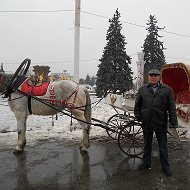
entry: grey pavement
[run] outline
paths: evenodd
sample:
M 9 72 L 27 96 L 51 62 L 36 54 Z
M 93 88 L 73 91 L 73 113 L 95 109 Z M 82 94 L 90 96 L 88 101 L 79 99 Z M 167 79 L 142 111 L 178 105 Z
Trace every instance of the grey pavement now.
M 89 149 L 88 153 L 81 153 L 78 148 L 78 143 L 52 140 L 39 142 L 33 147 L 26 146 L 25 150 L 22 154 L 15 155 L 12 153 L 13 149 L 3 149 L 1 146 L 0 155 L 0 190 L 58 190 L 62 189 L 67 190 L 120 190 L 124 189 L 131 190 L 166 190 L 170 189 L 175 190 L 188 190 L 190 185 L 190 142 L 176 142 L 172 140 L 169 143 L 169 154 L 171 166 L 173 173 L 173 177 L 167 177 L 162 173 L 160 164 L 157 144 L 155 143 L 153 151 L 152 166 L 152 170 L 141 171 L 137 170 L 138 166 L 142 162 L 141 157 L 137 158 L 131 158 L 122 153 L 118 146 L 117 142 L 108 138 L 99 140 L 97 139 L 91 139 L 91 146 Z

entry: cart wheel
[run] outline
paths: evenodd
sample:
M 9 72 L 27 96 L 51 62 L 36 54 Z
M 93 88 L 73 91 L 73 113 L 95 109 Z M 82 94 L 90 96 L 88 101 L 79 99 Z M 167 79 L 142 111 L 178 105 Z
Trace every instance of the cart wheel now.
M 120 131 L 123 127 L 124 126 L 127 124 L 130 119 L 128 116 L 129 115 L 123 114 L 116 114 L 112 116 L 111 116 L 107 122 L 108 127 L 112 130 L 106 129 L 106 131 L 108 135 L 109 136 L 113 139 L 116 140 L 118 139 L 118 135 Z
M 10 80 L 8 81 L 5 89 L 4 98 L 7 98 L 13 91 L 14 82 L 21 76 L 27 75 L 26 74 L 29 68 L 31 61 L 30 59 L 25 59 L 20 65 L 17 69 L 16 71 Z
M 29 68 L 31 61 L 30 59 L 25 59 L 20 65 L 17 69 L 14 74 L 10 80 L 7 85 L 7 88 L 11 88 L 13 84 L 19 76 L 23 75 L 27 75 L 26 74 Z
M 135 121 L 131 121 L 119 132 L 118 139 L 118 143 L 120 148 L 126 155 L 135 157 L 143 153 L 144 151 L 144 145 L 143 132 L 142 128 L 141 123 L 139 123 Z

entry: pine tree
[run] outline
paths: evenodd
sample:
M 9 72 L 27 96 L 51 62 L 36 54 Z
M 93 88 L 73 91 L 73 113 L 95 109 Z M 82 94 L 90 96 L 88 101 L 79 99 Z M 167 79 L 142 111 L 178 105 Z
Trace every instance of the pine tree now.
M 156 69 L 160 70 L 162 66 L 166 63 L 165 61 L 165 57 L 163 51 L 165 49 L 163 45 L 163 42 L 159 41 L 159 38 L 163 38 L 157 33 L 165 28 L 166 27 L 161 28 L 157 26 L 157 21 L 155 17 L 155 16 L 150 15 L 147 25 L 150 26 L 146 29 L 148 32 L 148 33 L 145 40 L 142 49 L 143 47 L 144 57 L 145 64 L 144 67 L 144 83 L 147 83 L 148 81 L 148 77 L 147 79 L 148 73 L 148 71 L 152 69 Z
M 81 78 L 80 80 L 79 78 L 79 84 L 85 84 L 85 79 Z
M 89 75 L 88 73 L 85 80 L 86 84 L 90 84 L 91 80 L 91 77 Z
M 97 95 L 101 97 L 103 95 L 109 90 L 109 91 L 113 91 L 115 93 L 118 89 L 122 93 L 132 88 L 132 74 L 133 74 L 130 66 L 131 62 L 131 58 L 127 55 L 125 46 L 127 43 L 125 42 L 125 38 L 121 33 L 122 26 L 119 20 L 120 16 L 120 14 L 117 9 L 112 19 L 109 19 L 110 26 L 109 27 L 107 31 L 106 37 L 106 41 L 107 41 L 106 45 L 104 48 L 103 54 L 100 60 L 99 59 L 100 63 L 98 66 L 99 68 L 96 77 L 96 84 L 97 92 L 96 90 Z
M 95 85 L 95 78 L 96 77 L 92 76 L 90 81 L 90 85 L 93 86 Z
M 88 84 L 92 86 L 96 85 L 95 84 L 95 77 L 94 76 L 90 77 L 88 73 L 86 76 L 86 79 L 81 78 L 79 81 L 79 84 Z

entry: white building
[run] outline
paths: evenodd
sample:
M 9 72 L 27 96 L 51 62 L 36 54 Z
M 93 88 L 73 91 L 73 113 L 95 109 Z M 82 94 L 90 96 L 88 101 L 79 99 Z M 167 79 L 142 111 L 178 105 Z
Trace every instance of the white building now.
M 136 62 L 137 64 L 137 75 L 136 88 L 137 90 L 143 85 L 144 81 L 144 52 L 139 52 L 137 53 L 138 57 L 138 61 Z

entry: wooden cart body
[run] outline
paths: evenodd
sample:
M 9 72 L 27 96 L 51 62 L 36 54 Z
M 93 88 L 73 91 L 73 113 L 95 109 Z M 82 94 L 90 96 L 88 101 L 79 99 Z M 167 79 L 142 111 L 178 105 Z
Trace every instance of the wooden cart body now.
M 172 88 L 174 92 L 174 96 L 176 104 L 176 107 L 178 118 L 179 125 L 183 128 L 176 129 L 179 135 L 180 140 L 189 140 L 190 138 L 190 65 L 189 65 L 182 63 L 173 63 L 171 64 L 166 64 L 162 67 L 161 72 L 161 79 L 164 84 L 166 84 Z

